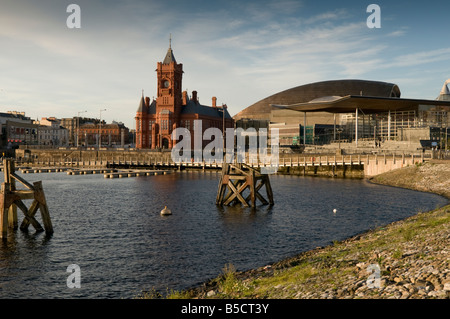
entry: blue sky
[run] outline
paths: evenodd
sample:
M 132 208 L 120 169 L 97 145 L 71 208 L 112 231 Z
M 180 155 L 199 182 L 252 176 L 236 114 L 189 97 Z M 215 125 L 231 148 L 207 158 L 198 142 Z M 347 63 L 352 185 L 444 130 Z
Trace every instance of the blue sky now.
M 27 116 L 34 118 L 53 116 L 61 118 L 75 116 L 81 111 L 88 111 L 82 116 L 99 117 L 100 109 L 107 109 L 101 116 L 107 121 L 122 121 L 130 128 L 134 128 L 134 118 L 143 88 L 146 96 L 153 97 L 156 93 L 156 63 L 163 60 L 172 34 L 172 47 L 178 63 L 184 63 L 183 89 L 190 93 L 197 89 L 201 104 L 211 105 L 211 97 L 216 95 L 218 104 L 226 103 L 232 115 L 252 104 L 277 92 L 312 82 L 339 79 L 361 79 L 394 82 L 401 88 L 402 97 L 432 99 L 436 98 L 445 80 L 450 78 L 450 2 L 428 1 L 419 3 L 408 1 L 314 1 L 310 0 L 208 1 L 156 1 L 44 0 L 37 1 L 0 0 L 0 111 L 25 111 Z M 81 29 L 69 29 L 66 24 L 67 5 L 77 3 L 81 9 Z M 381 29 L 367 28 L 367 6 L 373 2 L 381 7 Z

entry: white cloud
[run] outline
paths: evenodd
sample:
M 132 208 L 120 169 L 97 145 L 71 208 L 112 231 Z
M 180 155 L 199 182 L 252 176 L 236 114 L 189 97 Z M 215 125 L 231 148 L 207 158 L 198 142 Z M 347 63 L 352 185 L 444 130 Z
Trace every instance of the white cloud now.
M 404 36 L 406 34 L 406 30 L 404 29 L 400 29 L 402 30 L 397 30 L 390 33 L 385 36 L 389 37 L 397 37 Z
M 334 20 L 338 20 L 349 17 L 347 10 L 343 9 L 338 9 L 329 12 L 325 12 L 312 17 L 308 18 L 303 21 L 306 24 L 313 24 L 318 23 L 329 22 Z
M 436 49 L 434 50 L 417 52 L 398 56 L 386 67 L 408 67 L 431 63 L 436 62 L 441 62 L 450 60 L 450 47 L 448 48 Z

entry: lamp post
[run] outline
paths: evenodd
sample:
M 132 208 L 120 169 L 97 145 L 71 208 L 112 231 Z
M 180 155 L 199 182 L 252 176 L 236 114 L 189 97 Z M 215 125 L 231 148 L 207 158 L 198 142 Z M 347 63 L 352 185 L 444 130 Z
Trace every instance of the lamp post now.
M 445 151 L 449 150 L 448 149 L 448 127 L 446 127 L 445 130 Z
M 341 148 L 340 146 L 341 142 L 341 134 L 343 131 L 343 129 L 339 127 L 337 130 L 337 131 L 339 135 L 339 151 Z
M 228 107 L 224 104 L 223 103 L 221 110 L 222 108 L 222 130 L 223 146 L 223 151 L 224 157 L 226 152 L 225 149 L 225 144 L 226 146 L 225 139 L 225 109 Z
M 81 113 L 85 113 L 88 111 L 80 111 L 79 113 L 78 111 L 77 120 L 77 129 L 76 142 L 76 146 L 78 149 L 79 145 L 79 118 Z
M 100 112 L 100 119 L 99 130 L 99 134 L 98 149 L 100 149 L 101 143 L 101 129 L 102 121 L 101 117 L 102 111 L 106 111 L 106 109 L 101 109 Z

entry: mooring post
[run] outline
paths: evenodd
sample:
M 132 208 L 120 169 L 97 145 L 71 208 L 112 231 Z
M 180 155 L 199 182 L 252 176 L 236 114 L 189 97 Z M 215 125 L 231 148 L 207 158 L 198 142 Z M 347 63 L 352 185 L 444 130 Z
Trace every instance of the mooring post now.
M 47 234 L 52 234 L 53 232 L 53 227 L 51 221 L 49 212 L 45 196 L 41 181 L 39 181 L 34 183 L 35 193 L 35 198 L 39 203 L 39 208 L 41 212 L 41 215 L 44 226 L 44 228 Z
M 14 174 L 15 170 L 15 163 L 14 161 L 10 159 L 6 159 L 4 162 L 4 176 L 5 184 L 6 182 L 9 186 L 8 185 L 9 190 L 8 191 L 14 192 L 16 189 L 16 183 L 15 179 L 11 177 L 11 174 Z M 9 206 L 8 213 L 8 223 L 11 228 L 16 229 L 17 229 L 18 225 L 17 218 L 17 206 L 13 204 Z
M 9 184 L 5 183 L 2 183 L 1 187 L 0 200 L 0 237 L 3 239 L 7 239 L 8 221 L 8 211 L 9 207 L 7 204 L 7 197 L 9 190 Z
M 250 181 L 249 182 L 251 201 L 251 206 L 254 207 L 256 206 L 256 199 L 255 182 L 256 184 L 255 175 L 255 170 L 251 168 L 251 172 L 249 177 Z
M 225 162 L 225 160 L 222 164 L 222 172 L 221 177 L 219 181 L 217 197 L 216 198 L 216 204 L 218 205 L 222 205 L 223 203 L 223 199 L 226 189 L 228 182 L 227 174 L 228 172 L 228 163 Z M 225 180 L 226 178 L 226 182 Z
M 270 180 L 268 175 L 267 175 L 264 177 L 265 179 L 266 192 L 269 200 L 270 205 L 274 205 L 273 194 L 272 188 L 271 187 Z

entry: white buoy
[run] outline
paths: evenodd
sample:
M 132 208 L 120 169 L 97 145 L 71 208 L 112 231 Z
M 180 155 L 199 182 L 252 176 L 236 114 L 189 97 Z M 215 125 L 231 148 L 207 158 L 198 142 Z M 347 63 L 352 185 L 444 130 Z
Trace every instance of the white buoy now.
M 333 209 L 333 213 L 336 213 L 337 211 L 337 209 Z
M 162 210 L 161 210 L 160 214 L 163 215 L 170 215 L 172 214 L 170 209 L 166 208 L 168 207 L 166 205 L 165 208 Z

